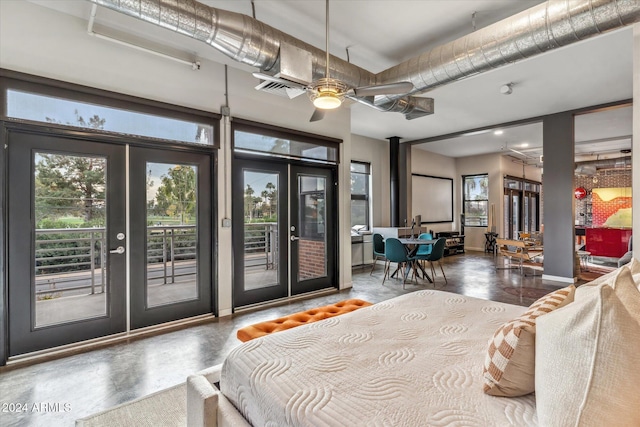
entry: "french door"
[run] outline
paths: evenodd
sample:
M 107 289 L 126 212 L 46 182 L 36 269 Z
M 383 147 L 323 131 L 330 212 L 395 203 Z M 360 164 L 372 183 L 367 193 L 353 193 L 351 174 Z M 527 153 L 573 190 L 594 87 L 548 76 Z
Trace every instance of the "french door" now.
M 235 196 L 233 205 L 234 285 L 233 303 L 235 308 L 337 286 L 336 285 L 336 261 L 337 257 L 336 236 L 335 169 L 329 168 L 300 166 L 281 163 L 236 159 L 234 166 L 233 192 Z
M 127 146 L 57 135 L 10 129 L 8 135 L 8 225 L 9 355 L 12 356 L 123 332 L 133 329 L 212 311 L 211 290 L 211 161 L 207 155 L 130 147 L 130 163 L 127 163 Z
M 505 188 L 503 203 L 504 203 L 504 238 L 517 239 L 520 232 L 529 233 L 537 231 L 539 222 L 538 213 L 539 202 L 538 193 L 517 190 Z
M 130 244 L 132 249 L 130 253 L 131 298 L 130 325 L 134 329 L 212 312 L 212 240 L 211 217 L 212 206 L 211 193 L 211 163 L 209 155 L 134 147 L 130 147 Z

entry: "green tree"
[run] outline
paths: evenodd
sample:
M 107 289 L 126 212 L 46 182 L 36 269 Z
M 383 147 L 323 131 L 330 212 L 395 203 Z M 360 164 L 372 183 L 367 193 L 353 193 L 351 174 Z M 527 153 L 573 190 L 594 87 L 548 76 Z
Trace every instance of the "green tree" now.
M 104 208 L 106 163 L 104 158 L 86 157 L 39 153 L 37 157 L 35 171 L 36 169 L 36 207 L 38 215 L 38 220 L 58 218 L 67 215 L 81 215 L 87 223 L 98 217 L 102 217 L 105 213 L 99 214 L 100 208 Z
M 106 165 L 105 159 L 99 158 L 39 153 L 36 157 L 35 184 L 37 221 L 55 219 L 67 215 L 75 215 L 82 216 L 86 223 L 96 219 L 104 218 L 104 209 Z M 76 123 L 65 123 L 70 125 L 103 130 L 106 120 L 95 114 L 86 121 L 75 109 Z M 46 117 L 47 122 L 63 124 L 59 121 Z
M 247 218 L 250 220 L 247 222 L 251 222 L 253 218 L 253 209 L 255 201 L 254 196 L 255 192 L 251 186 L 247 183 L 247 187 L 244 192 L 244 208 L 245 218 Z
M 173 217 L 180 217 L 181 224 L 185 224 L 185 218 L 195 216 L 196 202 L 196 177 L 195 168 L 188 166 L 178 165 L 168 170 L 168 175 L 161 175 L 161 184 L 158 189 L 156 196 L 156 206 L 159 211 Z
M 261 191 L 262 201 L 262 205 L 263 215 L 270 218 L 277 212 L 277 192 L 276 187 L 273 183 L 269 182 L 265 185 L 265 190 Z

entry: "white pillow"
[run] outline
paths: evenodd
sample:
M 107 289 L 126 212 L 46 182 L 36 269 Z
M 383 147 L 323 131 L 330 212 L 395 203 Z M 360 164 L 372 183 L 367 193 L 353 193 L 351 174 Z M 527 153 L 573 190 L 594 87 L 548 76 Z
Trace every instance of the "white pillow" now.
M 599 427 L 604 426 L 640 426 L 640 292 L 634 283 L 630 269 L 622 266 L 609 281 L 592 286 L 581 286 L 576 290 L 574 302 L 562 308 L 539 318 L 537 322 L 535 369 L 535 383 L 537 412 L 539 424 L 546 427 L 563 426 Z

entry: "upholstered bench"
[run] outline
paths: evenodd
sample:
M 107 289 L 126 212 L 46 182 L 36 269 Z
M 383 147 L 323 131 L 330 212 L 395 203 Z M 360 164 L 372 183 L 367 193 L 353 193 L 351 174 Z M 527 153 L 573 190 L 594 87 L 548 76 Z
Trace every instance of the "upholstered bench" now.
M 346 313 L 356 310 L 373 304 L 359 299 L 350 299 L 333 304 L 296 313 L 276 319 L 247 326 L 238 330 L 237 334 L 237 338 L 241 341 L 245 342 L 250 340 L 256 338 L 276 332 L 292 328 L 308 323 L 314 322 Z

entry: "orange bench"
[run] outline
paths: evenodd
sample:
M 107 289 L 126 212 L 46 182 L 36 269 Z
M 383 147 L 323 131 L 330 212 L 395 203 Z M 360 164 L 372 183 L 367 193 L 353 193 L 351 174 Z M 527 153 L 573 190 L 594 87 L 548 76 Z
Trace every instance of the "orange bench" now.
M 237 334 L 237 338 L 241 341 L 245 342 L 250 340 L 256 338 L 276 332 L 292 328 L 308 323 L 314 322 L 346 313 L 356 310 L 373 304 L 359 299 L 350 299 L 333 304 L 296 313 L 276 319 L 247 326 L 238 330 Z

